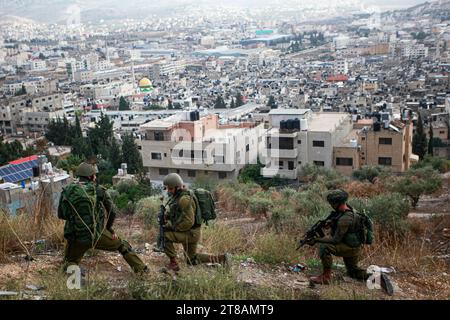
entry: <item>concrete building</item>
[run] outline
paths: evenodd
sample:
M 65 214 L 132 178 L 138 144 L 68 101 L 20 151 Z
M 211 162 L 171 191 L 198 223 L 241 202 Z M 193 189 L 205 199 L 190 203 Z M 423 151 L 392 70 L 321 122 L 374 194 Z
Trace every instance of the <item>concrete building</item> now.
M 178 173 L 188 183 L 192 182 L 197 178 L 203 177 L 215 180 L 232 180 L 236 179 L 241 169 L 248 163 L 256 163 L 258 155 L 258 144 L 262 142 L 258 137 L 258 132 L 263 130 L 264 125 L 250 122 L 243 122 L 235 124 L 219 124 L 218 116 L 210 114 L 201 115 L 185 111 L 163 120 L 155 120 L 141 126 L 140 131 L 143 137 L 138 143 L 141 149 L 144 167 L 148 170 L 151 180 L 156 183 L 161 183 L 165 176 L 170 173 Z
M 278 175 L 282 178 L 293 179 L 297 179 L 299 175 L 301 167 L 307 164 L 312 164 L 329 168 L 333 167 L 333 147 L 352 130 L 351 118 L 349 114 L 328 112 L 324 113 L 313 114 L 311 110 L 307 109 L 276 109 L 269 112 L 270 124 L 270 128 L 266 133 L 263 139 L 266 144 L 265 161 L 266 167 L 261 170 L 261 174 L 266 177 L 273 177 Z
M 359 156 L 360 166 L 364 165 L 375 166 L 379 165 L 389 167 L 391 171 L 396 173 L 403 172 L 409 169 L 411 162 L 415 160 L 412 151 L 413 124 L 409 123 L 404 123 L 398 120 L 393 120 L 387 119 L 382 123 L 376 122 L 369 126 L 364 126 L 358 133 L 358 143 L 361 147 Z
M 334 70 L 335 74 L 340 74 L 347 75 L 349 70 L 348 69 L 348 64 L 347 60 L 336 60 L 334 63 Z

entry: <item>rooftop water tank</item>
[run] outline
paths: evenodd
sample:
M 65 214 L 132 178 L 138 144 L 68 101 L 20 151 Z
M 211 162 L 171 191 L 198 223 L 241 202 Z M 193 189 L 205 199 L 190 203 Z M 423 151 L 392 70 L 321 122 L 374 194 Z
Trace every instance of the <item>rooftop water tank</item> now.
M 300 126 L 301 130 L 305 131 L 308 130 L 308 120 L 306 119 L 301 119 L 300 122 Z

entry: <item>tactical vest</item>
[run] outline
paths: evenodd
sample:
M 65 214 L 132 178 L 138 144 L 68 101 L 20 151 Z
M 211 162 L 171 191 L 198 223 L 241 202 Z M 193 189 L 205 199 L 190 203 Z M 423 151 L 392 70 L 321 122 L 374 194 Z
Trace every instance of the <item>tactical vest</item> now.
M 183 214 L 179 205 L 179 201 L 181 197 L 185 196 L 189 196 L 192 202 L 194 211 L 195 218 L 195 222 L 192 228 L 193 229 L 199 227 L 201 224 L 201 220 L 199 224 L 198 215 L 198 206 L 195 197 L 194 198 L 189 190 L 181 190 L 177 192 L 177 193 L 169 202 L 168 204 L 169 208 L 169 218 L 173 226 L 178 221 Z
M 343 239 L 344 243 L 353 248 L 361 246 L 360 233 L 362 228 L 363 228 L 362 224 L 362 220 L 360 216 L 356 213 L 354 209 L 350 208 L 350 209 L 343 213 L 339 213 L 338 217 L 335 221 L 332 226 L 332 232 L 333 236 L 336 231 L 337 226 L 338 222 L 342 217 L 347 216 L 351 216 L 352 222 L 347 231 Z

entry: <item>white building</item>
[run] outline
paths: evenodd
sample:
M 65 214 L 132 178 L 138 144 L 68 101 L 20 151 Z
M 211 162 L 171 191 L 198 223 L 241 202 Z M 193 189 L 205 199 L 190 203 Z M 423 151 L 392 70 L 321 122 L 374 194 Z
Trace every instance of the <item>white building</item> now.
M 348 69 L 348 61 L 344 59 L 345 60 L 336 60 L 334 63 L 334 73 L 336 74 L 340 74 L 347 75 L 349 70 Z
M 269 113 L 270 123 L 270 129 L 267 130 L 263 139 L 266 147 L 264 160 L 265 168 L 261 169 L 261 174 L 266 177 L 273 177 L 278 176 L 282 178 L 293 179 L 297 179 L 302 167 L 307 164 L 313 164 L 324 167 L 329 168 L 333 167 L 333 147 L 352 130 L 352 125 L 350 115 L 345 113 L 334 113 L 330 112 L 313 114 L 311 110 L 307 109 L 274 109 Z

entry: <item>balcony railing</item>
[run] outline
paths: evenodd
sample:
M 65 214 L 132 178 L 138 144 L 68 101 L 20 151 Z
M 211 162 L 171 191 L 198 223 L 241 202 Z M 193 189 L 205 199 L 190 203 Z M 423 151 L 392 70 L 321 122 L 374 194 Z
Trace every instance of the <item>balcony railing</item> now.
M 269 149 L 269 154 L 271 158 L 296 158 L 298 155 L 298 149 Z
M 297 171 L 296 169 L 292 170 L 288 170 L 275 168 L 262 168 L 261 170 L 261 174 L 265 177 L 274 177 L 278 175 L 280 178 L 293 179 L 297 179 Z

